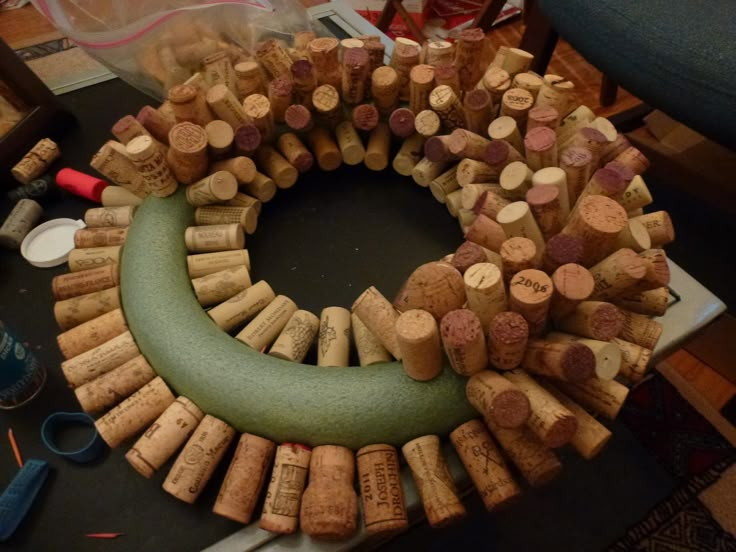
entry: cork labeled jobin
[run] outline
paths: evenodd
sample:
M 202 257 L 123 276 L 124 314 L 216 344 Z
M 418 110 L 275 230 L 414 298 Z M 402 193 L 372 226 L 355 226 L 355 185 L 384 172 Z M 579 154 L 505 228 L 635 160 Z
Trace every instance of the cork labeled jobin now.
M 186 265 L 198 303 L 208 309 L 206 320 L 271 361 L 293 370 L 294 382 L 310 374 L 303 361 L 313 350 L 321 369 L 349 379 L 353 370 L 379 370 L 397 358 L 407 375 L 391 392 L 457 378 L 464 392 L 455 405 L 440 400 L 428 406 L 450 413 L 460 402 L 476 409 L 477 417 L 449 431 L 417 432 L 409 438 L 344 443 L 305 436 L 303 444 L 271 437 L 270 427 L 242 429 L 244 421 L 200 410 L 197 395 L 176 397 L 137 348 L 135 324 L 128 328 L 119 294 L 121 250 L 135 245 L 124 228 L 135 208 L 118 204 L 111 223 L 100 226 L 98 212 L 88 213 L 94 229 L 82 234 L 69 266 L 73 272 L 54 280 L 55 312 L 64 333 L 58 338 L 66 359 L 62 369 L 86 411 L 104 413 L 97 426 L 112 447 L 144 432 L 125 458 L 147 478 L 177 455 L 163 488 L 184 502 L 195 502 L 220 462 L 230 463 L 213 512 L 245 524 L 259 518 L 262 529 L 282 534 L 302 529 L 314 539 L 343 540 L 355 534 L 360 499 L 367 531 L 390 535 L 408 524 L 398 466 L 398 446 L 409 464 L 432 526 L 445 526 L 466 514 L 444 459 L 439 439 L 447 434 L 490 511 L 516 500 L 521 477 L 536 487 L 554 478 L 562 467 L 554 449 L 568 442 L 587 460 L 601 453 L 611 433 L 588 411 L 615 418 L 629 390 L 624 384 L 641 380 L 662 328 L 646 315 L 665 312 L 669 274 L 661 246 L 675 238 L 666 212 L 640 213 L 652 200 L 641 175 L 648 162 L 609 125 L 574 103 L 574 84 L 552 75 L 541 77 L 527 71 L 532 56 L 517 49 L 500 52 L 484 72 L 484 34 L 476 29 L 463 31 L 458 42 L 426 49 L 439 61 L 433 65 L 418 43 L 401 38 L 391 66 L 383 66 L 373 37 L 341 41 L 300 35 L 292 51 L 275 39 L 259 45 L 248 62 L 224 52 L 209 52 L 201 70 L 171 92 L 167 103 L 115 124 L 117 142 L 110 142 L 94 164 L 109 178 L 139 196 L 175 197 L 178 186 L 193 208 L 194 223 L 181 238 L 189 250 Z M 429 190 L 459 221 L 465 241 L 445 258 L 420 265 L 394 295 L 371 286 L 350 305 L 326 305 L 315 314 L 299 308 L 299 297 L 287 297 L 264 281 L 253 282 L 245 237 L 254 233 L 263 206 L 310 170 L 336 170 L 344 163 L 378 171 L 390 166 Z M 385 411 L 389 432 L 400 425 L 412 427 L 427 405 L 407 399 L 416 408 L 398 421 Z M 348 395 L 346 427 L 353 423 L 348 409 L 363 405 L 359 396 Z M 294 413 L 309 423 L 316 413 L 296 404 Z M 348 368 L 353 343 L 362 367 Z M 263 513 L 255 510 L 265 492 Z

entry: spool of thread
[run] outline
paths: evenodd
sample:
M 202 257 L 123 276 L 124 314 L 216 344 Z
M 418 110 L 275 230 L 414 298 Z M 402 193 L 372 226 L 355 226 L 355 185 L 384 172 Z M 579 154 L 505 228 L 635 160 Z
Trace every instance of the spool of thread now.
M 357 451 L 356 458 L 365 530 L 369 535 L 386 534 L 393 534 L 408 527 L 408 520 L 401 481 L 401 475 L 398 455 L 396 449 L 390 445 L 384 444 L 367 445 Z
M 475 408 L 485 417 L 493 420 L 500 427 L 511 428 L 518 427 L 526 423 L 530 415 L 530 403 L 523 391 L 514 384 L 497 373 L 490 370 L 484 370 L 471 376 L 466 385 L 466 394 L 471 405 Z
M 218 326 L 225 331 L 229 331 L 239 326 L 260 312 L 275 299 L 275 295 L 269 284 L 262 280 L 255 284 L 247 287 L 211 309 L 207 313 Z
M 188 274 L 190 278 L 194 279 L 226 269 L 240 266 L 244 266 L 249 269 L 250 263 L 248 252 L 245 250 L 234 250 L 212 253 L 189 255 L 187 257 Z
M 465 423 L 455 429 L 450 435 L 450 439 L 463 464 L 488 511 L 494 511 L 516 500 L 522 492 L 515 482 L 496 444 L 482 422 L 476 419 Z
M 543 331 L 546 325 L 549 308 L 553 291 L 553 284 L 550 278 L 544 272 L 534 269 L 528 269 L 517 273 L 511 280 L 509 286 L 509 305 L 511 310 L 520 314 L 524 317 L 529 325 L 530 335 L 538 335 Z
M 274 456 L 276 445 L 272 441 L 252 434 L 244 433 L 240 437 L 234 456 L 231 462 L 213 508 L 213 512 L 234 521 L 245 524 L 250 523 L 263 487 L 267 479 L 269 469 Z
M 290 299 L 283 295 L 279 295 L 264 308 L 241 332 L 236 335 L 236 338 L 259 352 L 273 343 L 293 314 L 298 308 L 296 304 Z
M 88 413 L 95 413 L 102 412 L 114 406 L 134 393 L 156 377 L 155 373 L 143 356 L 139 355 L 131 360 L 78 387 L 74 391 L 78 401 L 83 410 Z
M 311 450 L 305 446 L 294 444 L 285 443 L 277 447 L 273 469 L 260 520 L 260 528 L 274 533 L 287 534 L 293 533 L 297 530 L 302 496 L 306 482 L 310 462 Z
M 235 430 L 226 423 L 210 415 L 205 415 L 188 440 L 182 451 L 177 458 L 162 486 L 165 491 L 186 503 L 193 504 L 202 492 L 235 436 Z
M 476 314 L 466 308 L 448 312 L 443 318 L 440 325 L 440 333 L 443 346 L 452 367 L 459 375 L 470 376 L 486 368 L 488 361 L 483 329 L 480 320 Z
M 436 320 L 430 313 L 419 309 L 411 309 L 401 313 L 396 322 L 396 334 L 404 369 L 411 378 L 420 381 L 428 381 L 439 375 L 442 370 L 442 359 L 439 332 Z
M 309 145 L 315 156 L 320 169 L 324 171 L 332 171 L 337 169 L 342 163 L 342 155 L 337 144 L 331 136 L 329 131 L 322 127 L 315 127 L 307 135 Z
M 421 498 L 428 521 L 431 527 L 444 527 L 465 516 L 466 512 L 457 494 L 455 485 L 444 458 L 441 453 L 439 437 L 435 435 L 427 435 L 408 442 L 402 448 L 403 454 L 411 470 L 416 487 Z
M 203 308 L 226 300 L 251 285 L 251 280 L 248 270 L 245 266 L 241 265 L 233 268 L 229 268 L 200 277 L 192 280 L 192 286 L 198 301 Z
M 511 370 L 519 366 L 525 354 L 529 335 L 529 326 L 523 316 L 514 312 L 501 312 L 494 316 L 488 327 L 489 362 L 499 370 Z
M 395 327 L 399 315 L 391 304 L 375 287 L 371 286 L 367 289 L 356 299 L 351 308 L 352 312 L 357 315 L 370 331 L 394 358 L 401 359 L 401 354 Z
M 311 169 L 314 163 L 314 158 L 299 137 L 293 133 L 282 133 L 277 140 L 278 149 L 287 161 L 296 168 L 298 172 L 303 174 Z
M 597 301 L 583 301 L 577 305 L 572 313 L 554 322 L 556 327 L 565 332 L 602 341 L 609 341 L 621 333 L 624 323 L 624 319 L 620 310 L 610 303 Z
M 627 387 L 613 380 L 604 380 L 597 378 L 592 378 L 581 383 L 573 383 L 556 381 L 555 386 L 582 406 L 611 420 L 616 418 L 629 392 Z
M 115 448 L 147 427 L 174 402 L 175 398 L 161 377 L 157 377 L 151 381 L 95 422 L 95 427 L 102 438 L 111 448 Z
M 64 274 L 55 276 L 52 281 L 52 292 L 55 300 L 60 301 L 116 287 L 119 283 L 119 276 L 118 265 L 108 265 L 83 271 Z

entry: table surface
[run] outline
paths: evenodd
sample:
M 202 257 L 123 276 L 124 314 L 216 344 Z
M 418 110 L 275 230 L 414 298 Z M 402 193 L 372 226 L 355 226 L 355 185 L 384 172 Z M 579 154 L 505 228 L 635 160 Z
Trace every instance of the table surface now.
M 18 410 L 0 412 L 0 483 L 4 488 L 18 470 L 4 434 L 12 426 L 24 457 L 48 460 L 53 472 L 25 521 L 7 544 L 17 550 L 138 550 L 199 550 L 230 536 L 211 550 L 223 551 L 246 550 L 269 537 L 210 513 L 228 461 L 223 462 L 195 506 L 185 505 L 159 488 L 167 474 L 165 467 L 149 481 L 141 477 L 123 460 L 127 446 L 108 452 L 94 464 L 77 465 L 54 456 L 41 445 L 40 424 L 51 412 L 80 410 L 72 392 L 65 385 L 59 366 L 62 359 L 54 339 L 58 332 L 52 313 L 51 278 L 66 271 L 65 266 L 49 269 L 32 268 L 15 252 L 0 250 L 0 318 L 30 345 L 48 368 L 49 376 L 44 390 L 32 403 Z M 452 251 L 462 242 L 459 227 L 428 191 L 389 171 L 379 174 L 360 168 L 345 167 L 331 174 L 310 173 L 264 208 L 256 235 L 248 238 L 255 279 L 267 279 L 278 292 L 291 296 L 301 307 L 317 312 L 328 305 L 349 306 L 361 291 L 372 284 L 390 294 L 416 266 Z M 486 515 L 476 503 L 470 516 L 480 521 L 499 551 L 540 546 L 553 550 L 587 549 L 591 540 L 578 542 L 579 523 L 585 523 L 601 549 L 673 489 L 673 481 L 646 453 L 622 423 L 612 422 L 613 439 L 599 459 L 586 463 L 566 450 L 561 454 L 566 468 L 561 478 L 547 488 L 527 491 L 520 504 L 495 516 Z M 63 155 L 55 170 L 67 166 L 90 173 L 89 160 L 109 136 L 109 127 L 123 115 L 136 113 L 149 99 L 117 79 L 60 97 L 62 102 L 79 120 L 59 141 Z M 678 311 L 679 328 L 667 323 L 665 343 L 674 346 L 698 325 L 705 324 L 724 308 L 721 302 L 676 267 L 676 274 L 688 291 L 672 309 Z M 91 202 L 67 195 L 62 201 L 47 205 L 43 219 L 62 217 L 81 218 Z M 314 547 L 302 536 L 270 541 L 269 549 Z M 122 538 L 101 543 L 83 535 L 95 532 L 123 532 Z M 2 198 L 0 217 L 4 218 L 12 207 Z M 535 531 L 528 531 L 528 519 L 535 519 Z M 458 478 L 465 475 L 453 459 Z M 340 549 L 345 546 L 323 545 L 318 548 Z M 407 481 L 408 493 L 414 493 L 411 482 Z

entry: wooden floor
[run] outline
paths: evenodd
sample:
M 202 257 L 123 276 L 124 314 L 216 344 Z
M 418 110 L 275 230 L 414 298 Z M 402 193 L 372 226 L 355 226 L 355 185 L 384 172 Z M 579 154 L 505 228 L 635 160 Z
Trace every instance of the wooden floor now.
M 588 63 L 567 43 L 561 40 L 550 63 L 549 72 L 564 76 L 575 83 L 579 94 L 580 103 L 588 106 L 601 116 L 609 116 L 639 104 L 638 100 L 623 90 L 619 91 L 617 102 L 612 106 L 604 108 L 599 105 L 598 98 L 601 76 L 600 72 Z M 30 4 L 22 8 L 0 13 L 0 38 L 15 48 L 36 44 L 59 36 L 54 27 Z M 516 47 L 520 42 L 523 29 L 521 18 L 518 17 L 499 26 L 489 35 L 494 48 L 503 45 Z

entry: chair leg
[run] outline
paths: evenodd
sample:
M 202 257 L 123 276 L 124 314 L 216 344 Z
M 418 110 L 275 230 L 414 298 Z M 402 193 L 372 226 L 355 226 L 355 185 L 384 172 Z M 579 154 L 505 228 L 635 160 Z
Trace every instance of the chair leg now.
M 606 74 L 603 73 L 599 95 L 599 102 L 601 106 L 606 107 L 613 105 L 616 101 L 618 88 L 618 84 Z
M 396 9 L 394 4 L 392 0 L 387 0 L 381 13 L 375 25 L 378 29 L 385 33 L 386 33 L 396 14 Z
M 519 48 L 529 52 L 534 55 L 534 59 L 529 69 L 541 75 L 545 73 L 548 65 L 553 53 L 558 40 L 558 35 L 547 18 L 541 12 L 538 7 L 536 2 L 529 2 L 527 8 L 528 11 L 526 17 L 527 23 Z
M 485 0 L 474 20 L 471 26 L 474 27 L 478 27 L 482 29 L 486 32 L 489 32 L 494 22 L 500 13 L 507 0 Z

